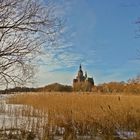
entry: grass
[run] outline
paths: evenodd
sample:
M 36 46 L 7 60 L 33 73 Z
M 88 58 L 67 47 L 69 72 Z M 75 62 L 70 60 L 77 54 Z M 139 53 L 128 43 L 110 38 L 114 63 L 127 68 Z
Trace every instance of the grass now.
M 51 135 L 53 133 L 60 135 L 64 135 L 64 137 L 70 137 L 70 139 L 74 139 L 77 135 L 103 135 L 104 137 L 110 137 L 114 134 L 116 130 L 129 131 L 135 131 L 138 135 L 140 132 L 140 95 L 133 95 L 113 94 L 109 95 L 105 94 L 104 95 L 100 94 L 85 94 L 57 93 L 30 93 L 26 94 L 16 95 L 8 99 L 8 103 L 17 104 L 22 104 L 34 107 L 33 108 L 42 112 L 41 114 L 46 114 L 47 116 L 47 122 L 45 130 Z M 41 113 L 34 111 L 33 116 Z

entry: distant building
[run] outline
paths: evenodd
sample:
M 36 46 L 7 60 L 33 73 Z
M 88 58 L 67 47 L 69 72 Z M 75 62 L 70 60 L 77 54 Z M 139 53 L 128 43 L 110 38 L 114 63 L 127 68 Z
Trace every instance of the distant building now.
M 80 64 L 78 73 L 75 79 L 73 79 L 73 89 L 76 91 L 91 91 L 94 85 L 94 81 L 93 78 L 87 76 L 87 72 L 86 71 L 84 76 L 83 72 L 82 67 Z

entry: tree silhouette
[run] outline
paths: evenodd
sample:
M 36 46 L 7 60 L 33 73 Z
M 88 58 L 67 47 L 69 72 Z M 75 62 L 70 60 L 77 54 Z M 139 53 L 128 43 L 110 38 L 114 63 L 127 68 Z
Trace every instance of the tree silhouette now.
M 34 74 L 34 68 L 32 64 L 33 60 L 35 60 L 36 56 L 40 54 L 42 50 L 42 47 L 46 46 L 44 44 L 48 45 L 55 41 L 61 27 L 61 22 L 59 18 L 55 15 L 54 11 L 55 7 L 52 6 L 54 5 L 45 5 L 39 1 L 33 0 L 0 0 L 0 86 L 4 86 L 8 87 L 9 84 L 16 85 L 16 84 L 20 84 L 28 81 Z

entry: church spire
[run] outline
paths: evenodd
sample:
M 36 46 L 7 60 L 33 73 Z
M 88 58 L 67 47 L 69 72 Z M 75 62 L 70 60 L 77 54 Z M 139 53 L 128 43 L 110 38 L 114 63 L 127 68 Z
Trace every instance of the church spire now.
M 82 70 L 82 67 L 80 63 L 79 70 Z

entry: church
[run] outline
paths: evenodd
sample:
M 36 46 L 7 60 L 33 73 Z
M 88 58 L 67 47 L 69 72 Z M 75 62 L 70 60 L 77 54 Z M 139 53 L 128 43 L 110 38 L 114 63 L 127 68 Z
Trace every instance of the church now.
M 84 76 L 82 68 L 81 64 L 80 64 L 78 73 L 75 79 L 73 79 L 73 87 L 74 91 L 91 91 L 94 85 L 94 82 L 93 78 L 87 76 L 87 72 L 86 71 Z

